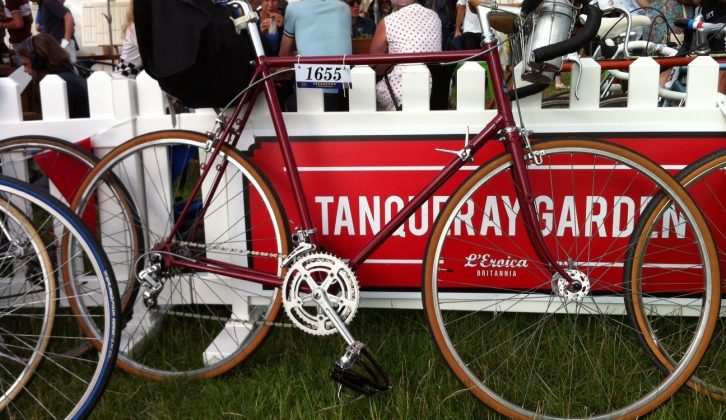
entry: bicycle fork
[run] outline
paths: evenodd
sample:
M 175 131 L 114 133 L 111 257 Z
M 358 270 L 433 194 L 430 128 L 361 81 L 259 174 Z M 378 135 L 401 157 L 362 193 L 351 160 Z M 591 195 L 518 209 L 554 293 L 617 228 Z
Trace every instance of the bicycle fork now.
M 589 282 L 584 275 L 577 270 L 573 261 L 568 261 L 568 268 L 563 267 L 553 255 L 546 243 L 539 228 L 539 219 L 535 203 L 534 195 L 527 167 L 527 160 L 531 159 L 535 165 L 541 165 L 543 161 L 543 156 L 532 148 L 528 138 L 528 134 L 515 127 L 503 130 L 502 140 L 512 157 L 513 165 L 512 171 L 513 183 L 522 187 L 517 189 L 517 196 L 522 206 L 522 214 L 525 224 L 527 235 L 539 259 L 548 267 L 553 276 L 551 281 L 556 287 L 560 295 L 569 299 L 573 296 L 580 300 L 589 290 Z M 527 154 L 521 152 L 522 147 L 526 150 Z

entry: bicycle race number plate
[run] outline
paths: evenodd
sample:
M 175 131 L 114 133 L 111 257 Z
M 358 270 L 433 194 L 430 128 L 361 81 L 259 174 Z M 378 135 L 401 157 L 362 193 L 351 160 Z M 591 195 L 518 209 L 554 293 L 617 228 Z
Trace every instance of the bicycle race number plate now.
M 300 88 L 329 88 L 348 89 L 352 88 L 352 84 L 350 66 L 346 65 L 330 65 L 308 64 L 295 64 L 295 71 L 296 85 Z

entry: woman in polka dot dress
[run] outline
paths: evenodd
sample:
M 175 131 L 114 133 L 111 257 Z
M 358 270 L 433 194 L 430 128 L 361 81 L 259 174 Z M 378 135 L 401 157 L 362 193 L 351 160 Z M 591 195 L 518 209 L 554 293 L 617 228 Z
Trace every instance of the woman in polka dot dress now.
M 371 43 L 370 52 L 375 54 L 396 53 L 427 52 L 441 51 L 441 40 L 442 24 L 436 12 L 421 5 L 412 0 L 392 0 L 394 12 L 383 19 L 378 25 L 373 39 Z M 378 110 L 396 110 L 396 103 L 400 106 L 401 102 L 402 75 L 404 67 L 397 64 L 388 74 L 389 88 L 385 79 L 380 80 L 376 86 Z M 385 72 L 386 68 L 379 65 L 376 71 L 382 76 Z M 390 91 L 394 92 L 395 102 L 391 97 Z M 429 79 L 429 89 L 431 84 Z

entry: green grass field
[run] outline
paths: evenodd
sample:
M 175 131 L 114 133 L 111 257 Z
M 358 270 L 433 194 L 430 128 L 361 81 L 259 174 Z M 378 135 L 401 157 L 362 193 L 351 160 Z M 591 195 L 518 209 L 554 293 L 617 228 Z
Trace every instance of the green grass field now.
M 450 419 L 499 418 L 496 414 L 486 408 L 461 387 L 442 360 L 429 336 L 422 311 L 363 309 L 352 323 L 352 332 L 372 349 L 391 377 L 393 390 L 370 397 L 359 397 L 343 392 L 341 400 L 337 396 L 337 385 L 327 378 L 332 364 L 344 351 L 343 341 L 335 336 L 322 338 L 310 336 L 291 328 L 278 328 L 250 360 L 223 377 L 202 381 L 175 381 L 154 383 L 117 371 L 108 390 L 94 413 L 94 418 L 210 419 L 223 418 L 272 419 L 340 419 L 344 418 L 397 419 Z M 711 419 L 726 418 L 726 404 L 712 401 L 684 388 L 674 398 L 651 415 L 654 419 Z

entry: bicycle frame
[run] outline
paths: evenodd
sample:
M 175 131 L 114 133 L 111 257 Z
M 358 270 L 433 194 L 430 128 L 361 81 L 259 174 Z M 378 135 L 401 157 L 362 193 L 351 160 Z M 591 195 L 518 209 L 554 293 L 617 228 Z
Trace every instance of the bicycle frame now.
M 299 228 L 308 234 L 307 239 L 310 244 L 317 245 L 312 219 L 306 200 L 302 183 L 280 106 L 270 74 L 274 68 L 290 67 L 296 64 L 348 64 L 353 65 L 427 63 L 441 63 L 483 57 L 488 65 L 491 83 L 496 87 L 494 91 L 497 113 L 478 134 L 473 137 L 440 172 L 373 237 L 347 262 L 354 271 L 372 254 L 431 196 L 495 136 L 504 143 L 505 149 L 513 157 L 513 180 L 518 186 L 518 198 L 523 205 L 523 216 L 529 239 L 542 262 L 566 279 L 570 278 L 545 245 L 538 223 L 538 219 L 525 160 L 536 156 L 525 156 L 523 137 L 514 120 L 511 103 L 504 88 L 503 72 L 497 47 L 497 41 L 490 29 L 487 18 L 490 8 L 478 6 L 480 18 L 486 35 L 480 51 L 443 52 L 396 54 L 373 54 L 349 56 L 293 57 L 265 57 L 258 29 L 252 22 L 248 29 L 257 54 L 255 71 L 251 80 L 252 89 L 247 89 L 227 121 L 239 121 L 237 134 L 232 134 L 233 124 L 227 124 L 215 141 L 210 160 L 219 155 L 223 142 L 234 148 L 242 128 L 246 126 L 251 113 L 252 105 L 262 90 L 266 98 L 288 178 L 301 221 Z M 163 259 L 166 264 L 255 282 L 267 286 L 278 287 L 282 285 L 282 278 L 224 262 L 204 258 L 195 263 L 164 254 Z M 157 245 L 156 249 L 168 249 L 191 205 L 188 201 L 165 242 Z M 190 195 L 195 197 L 213 165 L 207 165 Z M 222 180 L 218 177 L 212 184 L 212 191 L 209 195 L 209 201 Z M 234 2 L 243 5 L 246 14 L 250 12 L 249 5 L 243 2 Z M 211 202 L 205 202 L 201 213 L 205 213 Z

